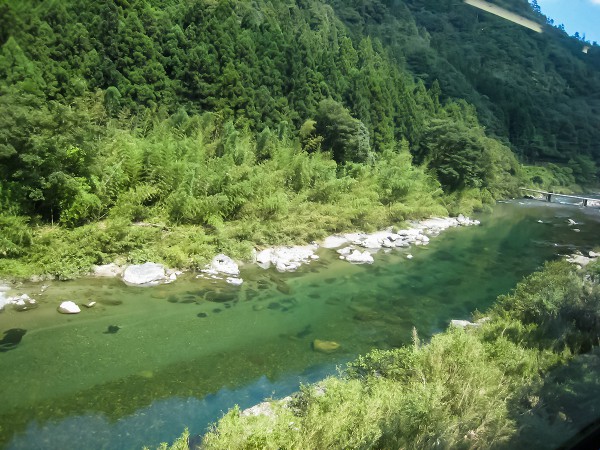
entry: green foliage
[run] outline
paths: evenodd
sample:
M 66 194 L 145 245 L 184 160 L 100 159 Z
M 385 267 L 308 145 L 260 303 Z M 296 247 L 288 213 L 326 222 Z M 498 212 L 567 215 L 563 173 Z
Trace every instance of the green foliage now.
M 569 193 L 580 190 L 576 183 L 572 168 L 565 166 L 560 166 L 549 162 L 548 164 L 540 166 L 523 166 L 523 171 L 522 175 L 525 183 L 537 189 L 547 190 L 552 192 Z
M 26 248 L 30 246 L 32 241 L 32 234 L 30 229 L 27 224 L 28 219 L 24 217 L 0 214 L 0 257 L 15 257 L 20 256 L 26 252 Z
M 324 149 L 332 151 L 334 159 L 340 163 L 346 161 L 359 162 L 363 162 L 367 160 L 370 151 L 369 134 L 364 124 L 359 120 L 353 118 L 348 110 L 339 103 L 331 99 L 327 99 L 320 102 L 315 119 L 316 119 L 315 132 L 323 137 L 323 145 Z

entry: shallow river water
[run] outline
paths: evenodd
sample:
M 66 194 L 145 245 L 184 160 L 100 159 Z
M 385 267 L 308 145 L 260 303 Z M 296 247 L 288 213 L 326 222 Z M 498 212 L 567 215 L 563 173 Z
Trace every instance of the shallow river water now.
M 0 314 L 0 334 L 16 327 L 27 331 L 15 349 L 0 353 L 0 449 L 131 449 L 173 440 L 188 426 L 192 434 L 200 434 L 232 406 L 249 407 L 267 397 L 282 397 L 298 389 L 300 383 L 315 381 L 336 372 L 336 367 L 373 348 L 392 348 L 409 342 L 413 326 L 423 338 L 446 328 L 450 319 L 469 319 L 471 311 L 487 309 L 499 294 L 506 293 L 524 276 L 539 268 L 544 262 L 579 249 L 586 252 L 600 243 L 600 211 L 533 201 L 498 204 L 493 214 L 481 216 L 482 226 L 447 230 L 425 247 L 377 254 L 373 265 L 357 266 L 338 260 L 334 250 L 320 250 L 321 259 L 290 275 L 248 266 L 242 267 L 243 286 L 237 287 L 201 280 L 188 273 L 172 284 L 149 288 L 130 287 L 115 279 L 84 279 L 71 282 L 56 282 L 38 296 L 42 284 L 25 284 L 19 290 L 37 299 L 41 305 L 33 311 L 17 312 L 8 307 Z M 73 316 L 57 314 L 56 307 L 62 300 L 96 301 L 98 305 Z M 313 339 L 332 340 L 342 345 L 339 351 L 330 355 L 312 351 Z M 568 217 L 581 223 L 570 227 Z

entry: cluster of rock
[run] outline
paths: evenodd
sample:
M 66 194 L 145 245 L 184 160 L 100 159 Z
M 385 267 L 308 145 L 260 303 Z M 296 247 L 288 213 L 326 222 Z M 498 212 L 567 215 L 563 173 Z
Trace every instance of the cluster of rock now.
M 461 226 L 480 225 L 479 221 L 470 219 L 460 214 L 457 218 L 434 218 L 412 223 L 410 228 L 395 232 L 391 229 L 370 234 L 364 233 L 350 233 L 326 238 L 321 245 L 325 248 L 339 248 L 337 251 L 342 259 L 355 264 L 369 264 L 373 262 L 373 255 L 381 249 L 406 248 L 412 246 L 428 245 L 431 236 L 436 236 L 442 231 L 451 227 Z M 367 249 L 360 252 L 357 247 Z M 406 255 L 410 259 L 413 255 Z
M 34 309 L 39 306 L 38 302 L 27 294 L 22 294 L 14 296 L 7 296 L 7 292 L 11 289 L 9 285 L 0 284 L 0 312 L 6 305 L 12 305 L 15 310 L 20 312 Z M 75 314 L 80 312 L 81 310 L 77 304 L 71 301 L 63 301 L 57 308 L 58 312 L 65 314 Z M 89 302 L 83 306 L 91 307 L 95 305 L 95 302 Z M 42 286 L 42 292 L 49 286 Z
M 374 233 L 351 233 L 327 237 L 320 246 L 316 243 L 302 246 L 283 246 L 268 248 L 255 254 L 254 261 L 257 265 L 265 269 L 273 267 L 280 272 L 294 271 L 303 265 L 319 259 L 319 256 L 315 253 L 319 248 L 336 249 L 339 254 L 339 258 L 354 264 L 369 264 L 374 262 L 373 255 L 381 249 L 406 248 L 411 246 L 428 245 L 431 236 L 435 236 L 447 228 L 459 226 L 479 225 L 479 221 L 460 215 L 456 218 L 434 218 L 411 223 L 411 228 L 394 232 L 391 228 L 387 230 Z M 141 265 L 132 265 L 125 267 L 114 264 L 93 267 L 92 275 L 102 277 L 121 277 L 126 284 L 148 286 L 175 281 L 181 273 L 158 264 L 149 262 Z M 196 277 L 215 280 L 223 280 L 230 284 L 239 285 L 243 283 L 237 263 L 227 255 L 219 254 Z M 406 258 L 413 258 L 409 253 Z
M 310 244 L 312 245 L 285 247 L 274 247 L 263 250 L 256 255 L 255 261 L 257 265 L 264 269 L 274 266 L 278 272 L 296 271 L 302 264 L 307 264 L 320 258 L 315 253 L 319 246 L 316 244 Z
M 0 285 L 0 312 L 6 305 L 12 305 L 15 310 L 20 311 L 32 310 L 38 306 L 37 300 L 30 298 L 27 294 L 23 294 L 15 296 L 7 296 L 6 294 L 10 289 L 10 287 L 5 285 Z
M 205 269 L 201 270 L 201 274 L 196 277 L 199 278 L 207 278 L 217 280 L 225 279 L 226 282 L 233 285 L 240 285 L 243 283 L 243 279 L 239 277 L 240 272 L 238 264 L 233 259 L 226 255 L 222 254 L 218 254 L 212 259 L 211 263 L 205 266 Z
M 580 268 L 587 266 L 591 262 L 596 261 L 600 254 L 600 253 L 592 251 L 588 251 L 588 256 L 583 255 L 581 252 L 576 252 L 575 254 L 571 255 L 566 258 L 568 262 L 575 264 Z

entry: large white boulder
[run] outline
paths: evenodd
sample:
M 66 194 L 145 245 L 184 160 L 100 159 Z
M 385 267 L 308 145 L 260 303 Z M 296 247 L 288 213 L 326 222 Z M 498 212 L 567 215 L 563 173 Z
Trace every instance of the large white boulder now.
M 131 265 L 126 268 L 123 274 L 123 280 L 127 283 L 137 285 L 156 284 L 166 279 L 164 266 L 159 264 L 149 262 L 141 265 Z
M 81 310 L 78 305 L 71 301 L 65 301 L 60 304 L 57 311 L 63 314 L 76 314 L 81 312 Z
M 240 272 L 238 264 L 231 258 L 224 254 L 219 254 L 214 257 L 209 265 L 205 269 L 206 273 L 220 273 L 228 275 L 239 275 Z

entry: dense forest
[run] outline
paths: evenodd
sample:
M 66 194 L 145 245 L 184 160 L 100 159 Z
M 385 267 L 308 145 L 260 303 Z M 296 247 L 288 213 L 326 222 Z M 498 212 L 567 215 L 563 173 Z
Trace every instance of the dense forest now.
M 317 1 L 313 0 L 202 0 L 20 1 L 4 0 L 0 6 L 0 273 L 19 277 L 38 272 L 67 279 L 86 272 L 91 264 L 123 259 L 132 263 L 153 259 L 177 267 L 197 267 L 216 251 L 227 251 L 238 257 L 248 256 L 252 246 L 314 239 L 325 233 L 351 229 L 372 229 L 411 218 L 483 209 L 499 198 L 515 195 L 520 184 L 569 189 L 595 183 L 600 152 L 600 49 L 596 44 L 584 55 L 582 42 L 549 25 L 541 35 L 456 1 L 394 0 Z M 504 5 L 541 23 L 547 20 L 524 0 Z

